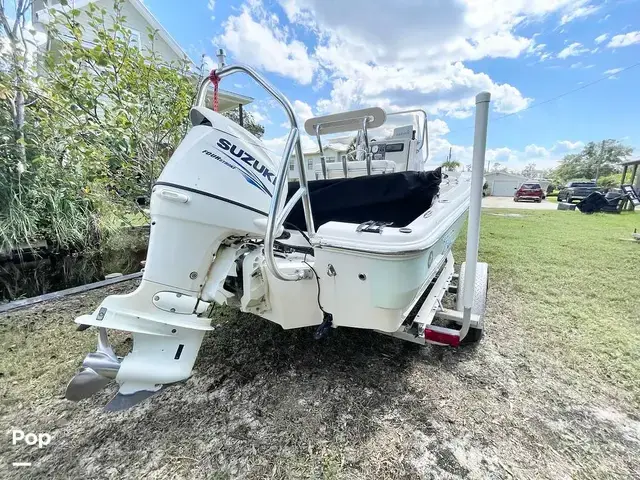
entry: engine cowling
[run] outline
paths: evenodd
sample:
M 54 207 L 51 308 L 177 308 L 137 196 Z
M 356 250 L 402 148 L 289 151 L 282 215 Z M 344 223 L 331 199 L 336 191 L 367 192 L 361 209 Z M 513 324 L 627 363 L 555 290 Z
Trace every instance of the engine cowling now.
M 258 138 L 226 117 L 206 108 L 198 107 L 192 109 L 190 116 L 192 127 L 168 162 L 158 180 L 158 184 L 167 183 L 215 196 L 219 198 L 266 214 L 268 211 L 276 180 L 276 165 Z

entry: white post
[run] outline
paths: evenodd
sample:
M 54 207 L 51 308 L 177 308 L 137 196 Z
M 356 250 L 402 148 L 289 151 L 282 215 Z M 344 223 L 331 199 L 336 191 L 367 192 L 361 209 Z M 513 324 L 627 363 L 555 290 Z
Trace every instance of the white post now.
M 225 63 L 226 55 L 224 49 L 220 48 L 217 53 L 218 65 L 218 69 L 225 67 Z
M 460 333 L 461 341 L 466 335 L 470 325 L 472 307 L 474 296 L 474 289 L 478 257 L 481 209 L 487 135 L 488 119 L 490 96 L 490 92 L 482 92 L 476 96 L 476 110 L 471 185 L 466 252 L 466 264 L 463 291 L 463 324 Z

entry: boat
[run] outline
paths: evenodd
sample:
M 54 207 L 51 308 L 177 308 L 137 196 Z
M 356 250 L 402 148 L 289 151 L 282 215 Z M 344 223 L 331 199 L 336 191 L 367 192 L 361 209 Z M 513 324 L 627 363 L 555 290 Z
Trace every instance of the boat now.
M 322 179 L 307 179 L 298 123 L 289 101 L 252 68 L 240 65 L 225 66 L 222 60 L 220 68 L 200 84 L 197 99 L 190 113 L 191 128 L 166 165 L 152 190 L 150 207 L 151 229 L 145 269 L 139 286 L 132 293 L 107 296 L 91 314 L 79 316 L 75 322 L 98 329 L 98 350 L 87 355 L 78 374 L 69 382 L 65 396 L 70 400 L 83 400 L 115 381 L 119 391 L 106 407 L 109 411 L 129 408 L 167 385 L 190 378 L 204 336 L 213 329 L 211 319 L 216 304 L 226 305 L 278 324 L 285 329 L 314 327 L 314 335 L 320 340 L 337 328 L 347 327 L 373 330 L 422 345 L 429 343 L 453 347 L 480 340 L 483 332 L 488 266 L 477 261 L 484 161 L 490 95 L 485 91 L 477 96 L 473 164 L 471 172 L 457 173 L 428 168 L 428 123 L 425 111 L 388 112 L 376 107 L 311 118 L 305 122 L 305 131 L 316 138 L 322 155 L 322 136 L 355 132 L 358 139 L 354 157 L 329 166 L 321 155 Z M 237 72 L 247 74 L 275 98 L 287 114 L 291 127 L 281 160 L 274 160 L 261 141 L 241 126 L 203 105 L 208 87 Z M 415 116 L 418 125 L 399 127 L 388 137 L 370 143 L 368 133 L 398 114 Z M 133 349 L 122 358 L 115 355 L 107 336 L 111 330 L 131 332 Z M 451 248 L 468 215 L 466 260 L 456 274 Z M 300 180 L 288 182 L 289 160 L 297 161 Z M 442 301 L 447 291 L 455 296 L 455 308 L 445 308 Z

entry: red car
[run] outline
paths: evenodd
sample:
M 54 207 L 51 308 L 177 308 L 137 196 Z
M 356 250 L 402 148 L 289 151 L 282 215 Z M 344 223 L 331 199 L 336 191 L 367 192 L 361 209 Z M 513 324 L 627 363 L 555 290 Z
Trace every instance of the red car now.
M 540 203 L 544 197 L 544 193 L 539 183 L 523 183 L 516 192 L 514 196 L 514 201 L 517 202 L 521 200 L 532 200 L 538 203 Z

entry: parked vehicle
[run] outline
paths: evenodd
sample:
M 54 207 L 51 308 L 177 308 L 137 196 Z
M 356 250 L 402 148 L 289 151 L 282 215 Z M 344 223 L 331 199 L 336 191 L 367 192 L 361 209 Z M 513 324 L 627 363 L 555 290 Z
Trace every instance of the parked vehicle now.
M 557 201 L 571 203 L 576 200 L 579 201 L 584 199 L 592 193 L 599 190 L 595 182 L 583 181 L 573 181 L 568 183 L 568 185 L 558 193 Z
M 521 200 L 531 200 L 535 202 L 540 203 L 545 196 L 544 192 L 539 183 L 528 182 L 522 184 L 514 194 L 514 201 L 517 202 Z

